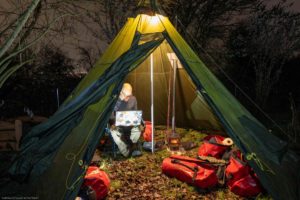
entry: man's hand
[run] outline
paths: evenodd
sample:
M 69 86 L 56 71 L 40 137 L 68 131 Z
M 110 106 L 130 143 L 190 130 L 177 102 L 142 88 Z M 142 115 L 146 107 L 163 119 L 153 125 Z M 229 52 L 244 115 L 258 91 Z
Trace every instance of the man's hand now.
M 143 133 L 145 130 L 145 126 L 143 125 L 139 125 L 139 130 Z
M 116 126 L 114 124 L 110 126 L 111 131 L 112 130 L 116 130 Z

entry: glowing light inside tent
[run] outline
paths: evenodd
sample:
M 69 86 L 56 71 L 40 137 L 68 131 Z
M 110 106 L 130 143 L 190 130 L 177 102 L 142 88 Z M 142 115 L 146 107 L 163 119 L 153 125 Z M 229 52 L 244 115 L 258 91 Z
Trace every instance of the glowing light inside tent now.
M 175 151 L 179 151 L 180 149 L 180 138 L 179 134 L 178 134 L 174 132 L 169 136 L 168 142 L 169 148 L 171 152 Z
M 160 20 L 158 15 L 154 15 L 156 16 L 151 16 L 150 23 L 150 24 L 154 26 L 159 24 Z
M 147 14 L 141 14 L 140 16 L 139 23 L 137 31 L 138 31 L 143 34 L 145 34 L 157 32 L 161 32 L 165 31 L 165 28 L 163 24 L 161 23 L 164 21 L 164 17 L 160 15 L 156 14 L 155 16 L 145 15 Z

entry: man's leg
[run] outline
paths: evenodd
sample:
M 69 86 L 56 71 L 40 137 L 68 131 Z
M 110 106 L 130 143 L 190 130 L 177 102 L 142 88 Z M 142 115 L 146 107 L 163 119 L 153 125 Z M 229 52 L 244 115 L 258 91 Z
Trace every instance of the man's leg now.
M 139 140 L 141 133 L 140 129 L 138 128 L 140 127 L 134 127 L 131 129 L 131 133 L 130 138 L 132 142 L 133 143 L 137 143 L 138 139 Z
M 132 155 L 133 157 L 142 155 L 143 154 L 139 151 L 137 143 L 140 137 L 141 133 L 140 129 L 138 128 L 140 127 L 133 127 L 131 130 L 130 140 L 131 140 L 133 144 L 131 149 L 132 153 Z
M 120 133 L 118 129 L 114 129 L 116 130 L 110 130 L 111 132 L 112 138 L 113 136 L 114 141 L 118 147 L 122 155 L 126 157 L 129 155 L 129 150 L 126 143 L 121 139 L 122 135 L 122 133 Z

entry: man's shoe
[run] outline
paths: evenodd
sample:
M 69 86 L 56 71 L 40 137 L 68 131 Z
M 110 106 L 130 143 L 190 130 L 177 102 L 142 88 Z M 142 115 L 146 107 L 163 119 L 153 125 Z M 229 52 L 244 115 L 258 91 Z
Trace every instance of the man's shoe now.
M 137 157 L 142 156 L 142 152 L 138 150 L 134 150 L 131 155 L 133 157 Z

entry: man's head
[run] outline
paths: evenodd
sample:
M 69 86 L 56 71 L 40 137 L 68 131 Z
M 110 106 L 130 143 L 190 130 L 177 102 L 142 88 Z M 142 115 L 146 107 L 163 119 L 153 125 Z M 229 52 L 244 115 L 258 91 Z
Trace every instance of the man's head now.
M 121 100 L 126 101 L 128 101 L 130 97 L 131 95 L 132 97 L 132 86 L 128 83 L 124 83 L 121 91 L 119 96 Z

